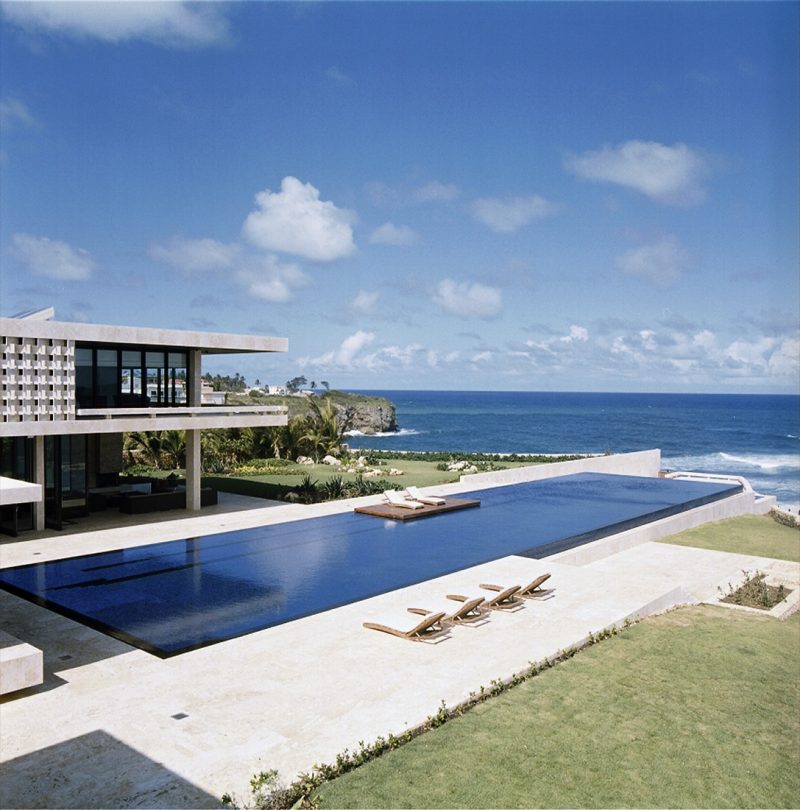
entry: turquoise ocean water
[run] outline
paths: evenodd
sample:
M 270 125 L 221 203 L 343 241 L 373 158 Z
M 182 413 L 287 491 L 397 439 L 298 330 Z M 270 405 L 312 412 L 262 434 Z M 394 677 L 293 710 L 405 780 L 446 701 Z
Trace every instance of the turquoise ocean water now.
M 399 431 L 376 436 L 352 435 L 349 440 L 352 447 L 426 451 L 437 450 L 506 453 L 584 453 L 623 452 L 660 448 L 664 468 L 745 475 L 757 491 L 777 496 L 780 504 L 796 509 L 800 504 L 800 396 L 643 394 L 523 392 L 391 391 L 360 391 L 386 397 L 396 403 Z

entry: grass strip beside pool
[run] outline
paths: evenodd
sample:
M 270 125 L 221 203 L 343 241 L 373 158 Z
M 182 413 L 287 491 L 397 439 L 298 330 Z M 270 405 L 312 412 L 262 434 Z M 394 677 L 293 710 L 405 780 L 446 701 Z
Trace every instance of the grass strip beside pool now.
M 798 684 L 799 614 L 785 621 L 709 607 L 691 607 L 654 617 L 588 650 L 384 756 L 322 787 L 318 793 L 324 807 L 792 807 L 800 793 L 800 688 Z
M 678 545 L 800 562 L 800 531 L 779 523 L 767 516 L 746 515 L 703 525 L 663 539 L 661 542 Z

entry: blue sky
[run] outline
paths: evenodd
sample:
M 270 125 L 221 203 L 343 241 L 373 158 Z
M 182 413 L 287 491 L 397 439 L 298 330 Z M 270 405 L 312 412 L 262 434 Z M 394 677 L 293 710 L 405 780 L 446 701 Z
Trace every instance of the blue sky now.
M 207 360 L 206 368 L 278 384 L 298 374 L 342 388 L 404 388 L 796 393 L 800 384 L 800 284 L 798 126 L 800 4 L 792 3 L 122 3 L 4 2 L 0 14 L 0 309 L 3 315 L 54 304 L 59 319 L 288 336 L 289 354 Z

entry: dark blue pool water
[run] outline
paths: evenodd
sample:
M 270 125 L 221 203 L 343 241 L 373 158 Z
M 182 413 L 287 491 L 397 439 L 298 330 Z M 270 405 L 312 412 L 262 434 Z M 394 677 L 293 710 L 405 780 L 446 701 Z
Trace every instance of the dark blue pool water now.
M 481 507 L 400 523 L 364 515 L 348 513 L 0 570 L 0 587 L 159 656 L 167 657 L 513 554 L 539 558 L 734 494 L 742 487 L 709 483 L 586 473 L 478 491 L 465 495 L 481 499 Z

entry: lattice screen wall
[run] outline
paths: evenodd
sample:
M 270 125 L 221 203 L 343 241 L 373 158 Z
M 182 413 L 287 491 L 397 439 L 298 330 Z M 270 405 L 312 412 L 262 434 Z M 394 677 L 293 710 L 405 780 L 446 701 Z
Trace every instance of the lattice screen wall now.
M 0 376 L 2 380 L 2 422 L 35 421 L 55 421 L 75 418 L 75 369 L 73 341 L 49 339 L 2 337 L 0 343 L 2 354 L 0 361 Z

